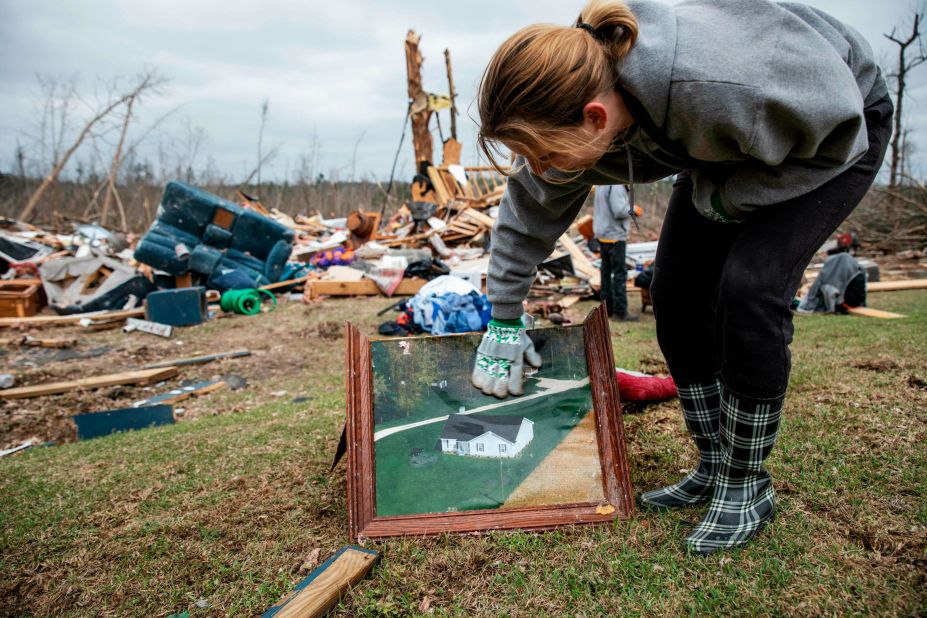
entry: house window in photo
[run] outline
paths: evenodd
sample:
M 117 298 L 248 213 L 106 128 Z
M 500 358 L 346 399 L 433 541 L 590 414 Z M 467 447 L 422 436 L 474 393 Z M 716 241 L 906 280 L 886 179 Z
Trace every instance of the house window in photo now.
M 479 443 L 475 446 L 477 446 L 477 452 L 484 452 L 484 444 L 480 443 Z
M 505 453 L 506 451 L 506 445 L 504 444 L 499 444 L 499 452 L 501 453 Z

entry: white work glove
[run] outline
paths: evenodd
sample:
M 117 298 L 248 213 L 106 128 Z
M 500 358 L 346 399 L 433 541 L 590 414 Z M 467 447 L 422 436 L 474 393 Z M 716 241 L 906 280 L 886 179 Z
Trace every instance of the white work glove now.
M 524 391 L 523 377 L 525 360 L 533 367 L 540 367 L 541 359 L 521 320 L 514 323 L 491 320 L 478 348 L 476 360 L 471 380 L 474 386 L 480 389 L 483 393 L 501 398 L 511 395 L 521 395 Z

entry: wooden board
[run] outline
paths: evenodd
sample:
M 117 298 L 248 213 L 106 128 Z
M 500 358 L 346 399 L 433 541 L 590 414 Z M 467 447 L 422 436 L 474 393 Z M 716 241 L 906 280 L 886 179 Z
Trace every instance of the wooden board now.
M 318 567 L 307 577 L 297 585 L 295 590 L 280 603 L 265 612 L 262 618 L 312 618 L 321 616 L 337 603 L 343 594 L 352 586 L 358 583 L 372 569 L 379 557 L 378 552 L 356 546 L 346 546 L 341 549 L 331 558 Z
M 142 369 L 154 369 L 168 367 L 175 367 L 207 363 L 216 360 L 227 358 L 234 358 L 250 356 L 251 352 L 247 348 L 238 350 L 207 355 L 158 362 L 142 366 Z
M 910 280 L 888 281 L 884 281 L 867 283 L 866 289 L 868 292 L 891 291 L 917 289 L 927 289 L 927 279 L 908 279 Z
M 907 317 L 904 315 L 867 307 L 851 307 L 846 309 L 849 314 L 865 317 L 869 317 L 887 319 L 894 319 Z
M 120 311 L 103 311 L 68 315 L 64 316 L 36 316 L 20 318 L 0 318 L 0 327 L 11 327 L 19 325 L 40 327 L 45 326 L 70 325 L 79 323 L 82 319 L 101 320 L 121 320 L 144 315 L 144 307 L 130 310 Z
M 306 283 L 306 295 L 310 298 L 315 298 L 319 296 L 362 296 L 381 295 L 381 291 L 371 279 L 365 279 L 358 281 L 317 280 Z M 407 296 L 416 294 L 427 281 L 416 278 L 405 278 L 399 285 L 393 295 Z
M 14 399 L 29 398 L 63 393 L 79 389 L 95 389 L 109 386 L 135 384 L 148 384 L 168 379 L 177 375 L 178 370 L 175 366 L 166 368 L 143 370 L 104 375 L 71 381 L 49 383 L 3 390 L 0 390 L 0 398 L 7 399 Z

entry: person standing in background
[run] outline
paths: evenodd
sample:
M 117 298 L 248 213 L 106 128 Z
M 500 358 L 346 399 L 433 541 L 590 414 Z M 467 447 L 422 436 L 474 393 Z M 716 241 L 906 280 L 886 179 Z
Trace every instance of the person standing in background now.
M 604 185 L 596 188 L 594 199 L 593 232 L 600 245 L 601 267 L 601 298 L 605 305 L 610 319 L 621 321 L 637 321 L 639 316 L 628 313 L 626 249 L 633 207 L 630 203 L 628 191 L 625 185 Z

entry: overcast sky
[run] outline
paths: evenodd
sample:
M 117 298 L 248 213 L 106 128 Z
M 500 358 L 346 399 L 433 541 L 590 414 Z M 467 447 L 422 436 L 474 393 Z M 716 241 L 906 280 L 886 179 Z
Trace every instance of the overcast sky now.
M 202 168 L 210 164 L 234 181 L 240 180 L 254 167 L 262 101 L 269 100 L 269 117 L 264 136 L 264 151 L 278 146 L 280 154 L 264 169 L 264 178 L 292 177 L 301 153 L 315 162 L 315 171 L 338 177 L 388 178 L 400 136 L 407 102 L 403 42 L 410 27 L 422 34 L 425 90 L 447 93 L 443 51 L 450 48 L 462 116 L 458 124 L 465 164 L 475 163 L 473 110 L 471 106 L 482 69 L 497 46 L 516 29 L 534 22 L 570 23 L 583 4 L 567 0 L 473 0 L 469 2 L 372 0 L 0 0 L 0 170 L 12 170 L 17 139 L 29 154 L 41 99 L 36 75 L 78 76 L 87 98 L 97 79 L 133 74 L 148 66 L 171 80 L 162 95 L 144 101 L 137 124 L 139 131 L 169 110 L 178 108 L 146 142 L 150 148 L 142 155 L 155 160 L 154 144 L 181 149 L 188 129 L 202 129 L 206 137 L 195 165 Z M 824 9 L 864 33 L 885 68 L 894 68 L 897 47 L 882 36 L 896 26 L 908 26 L 914 5 L 908 0 L 810 0 L 806 3 Z M 910 98 L 905 114 L 919 148 L 915 172 L 927 172 L 927 65 L 921 65 L 910 78 Z M 412 172 L 412 147 L 409 133 L 401 151 L 396 177 L 407 179 Z M 445 135 L 449 131 L 446 114 L 442 119 Z

